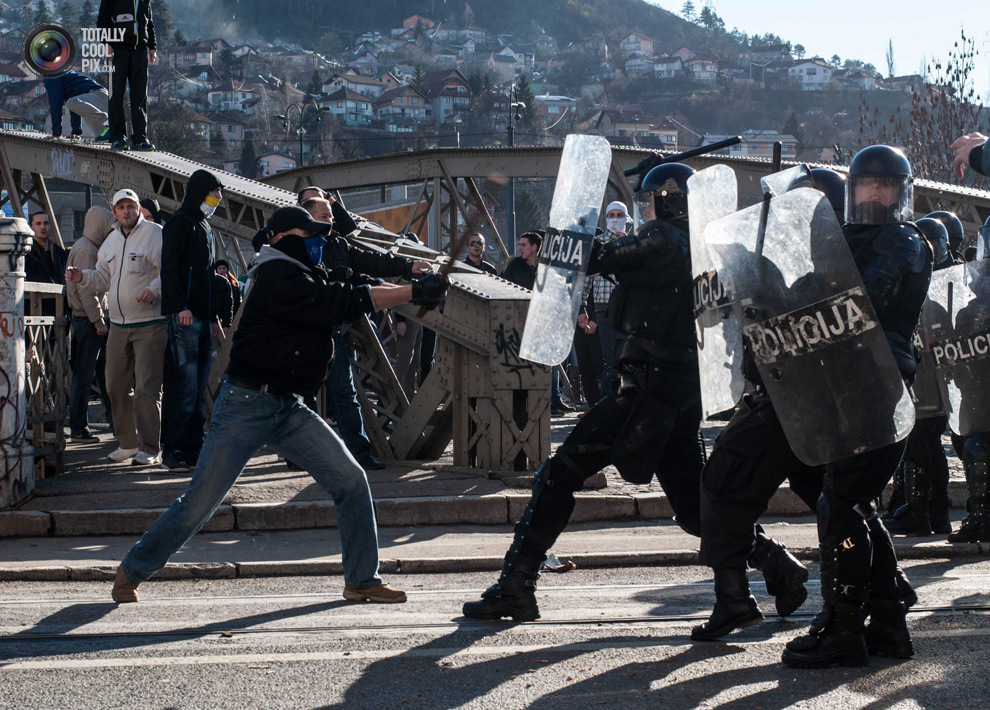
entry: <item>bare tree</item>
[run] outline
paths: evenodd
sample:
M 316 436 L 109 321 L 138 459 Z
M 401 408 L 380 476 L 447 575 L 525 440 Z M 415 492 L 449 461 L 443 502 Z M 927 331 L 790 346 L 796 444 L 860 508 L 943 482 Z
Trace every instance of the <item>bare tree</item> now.
M 890 117 L 879 114 L 879 109 L 870 107 L 864 96 L 860 108 L 860 138 L 863 145 L 883 143 L 902 147 L 906 152 L 917 177 L 949 183 L 959 183 L 951 170 L 953 153 L 948 146 L 955 137 L 974 131 L 986 117 L 986 110 L 979 104 L 973 77 L 977 52 L 974 41 L 962 31 L 961 39 L 955 43 L 946 60 L 934 60 L 926 69 L 928 79 L 911 88 L 911 105 L 906 116 L 899 107 Z M 989 181 L 969 170 L 961 184 L 982 187 Z
M 888 73 L 888 78 L 893 78 L 895 75 L 895 71 L 894 50 L 893 48 L 892 39 L 889 39 L 886 54 L 886 61 Z

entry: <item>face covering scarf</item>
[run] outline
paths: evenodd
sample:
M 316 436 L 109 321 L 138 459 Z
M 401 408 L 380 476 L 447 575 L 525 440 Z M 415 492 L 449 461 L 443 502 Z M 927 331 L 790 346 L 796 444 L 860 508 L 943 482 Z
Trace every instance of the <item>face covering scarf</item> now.
M 606 226 L 608 230 L 614 234 L 618 234 L 625 231 L 627 221 L 626 218 L 606 218 Z
M 208 194 L 201 205 L 201 210 L 206 218 L 213 215 L 221 199 Z
M 322 259 L 322 254 L 323 246 L 328 242 L 325 238 L 319 235 L 304 238 L 303 241 L 308 257 L 312 265 L 316 265 L 320 263 Z

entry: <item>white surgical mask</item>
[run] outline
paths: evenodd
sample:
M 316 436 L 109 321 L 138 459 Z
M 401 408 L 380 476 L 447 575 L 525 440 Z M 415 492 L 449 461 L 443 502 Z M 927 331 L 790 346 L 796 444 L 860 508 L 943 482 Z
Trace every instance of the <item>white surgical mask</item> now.
M 214 213 L 216 209 L 216 205 L 210 205 L 206 202 L 203 202 L 200 208 L 205 217 L 210 217 Z
M 625 232 L 627 221 L 623 216 L 619 218 L 606 218 L 606 224 L 607 230 L 615 234 Z

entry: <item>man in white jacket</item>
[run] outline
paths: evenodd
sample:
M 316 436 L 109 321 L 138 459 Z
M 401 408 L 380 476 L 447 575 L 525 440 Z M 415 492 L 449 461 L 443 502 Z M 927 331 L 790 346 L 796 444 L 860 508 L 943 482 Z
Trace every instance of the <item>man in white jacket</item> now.
M 113 411 L 113 422 L 119 448 L 108 456 L 115 462 L 131 461 L 133 465 L 154 465 L 160 462 L 161 396 L 164 358 L 167 336 L 165 321 L 160 308 L 161 287 L 160 268 L 162 241 L 162 227 L 142 217 L 137 193 L 129 189 L 121 189 L 112 197 L 113 213 L 119 225 L 108 237 L 100 248 L 95 269 L 83 271 L 70 266 L 66 272 L 66 282 L 80 283 L 83 289 L 98 294 L 107 293 L 109 316 L 111 323 L 107 346 L 106 380 Z

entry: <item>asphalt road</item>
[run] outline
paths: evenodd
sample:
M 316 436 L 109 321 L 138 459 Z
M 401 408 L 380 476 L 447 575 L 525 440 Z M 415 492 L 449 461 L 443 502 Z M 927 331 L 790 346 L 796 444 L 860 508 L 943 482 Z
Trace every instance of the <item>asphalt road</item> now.
M 540 586 L 541 621 L 521 625 L 476 623 L 460 618 L 460 606 L 493 581 L 494 574 L 393 575 L 386 580 L 411 592 L 408 604 L 391 607 L 343 602 L 340 577 L 211 580 L 152 582 L 143 585 L 141 604 L 117 606 L 110 602 L 107 582 L 0 583 L 0 708 L 321 708 L 597 708 L 607 704 L 631 708 L 947 708 L 987 706 L 990 614 L 980 607 L 990 607 L 990 561 L 968 560 L 920 561 L 907 568 L 919 591 L 920 603 L 909 619 L 918 655 L 907 663 L 873 658 L 869 668 L 798 672 L 778 662 L 784 643 L 804 630 L 819 605 L 817 584 L 803 610 L 789 620 L 775 618 L 731 636 L 727 643 L 695 644 L 686 639 L 691 626 L 707 615 L 714 600 L 708 570 L 696 567 L 601 569 L 543 575 Z M 774 609 L 754 575 L 754 590 L 766 613 Z

